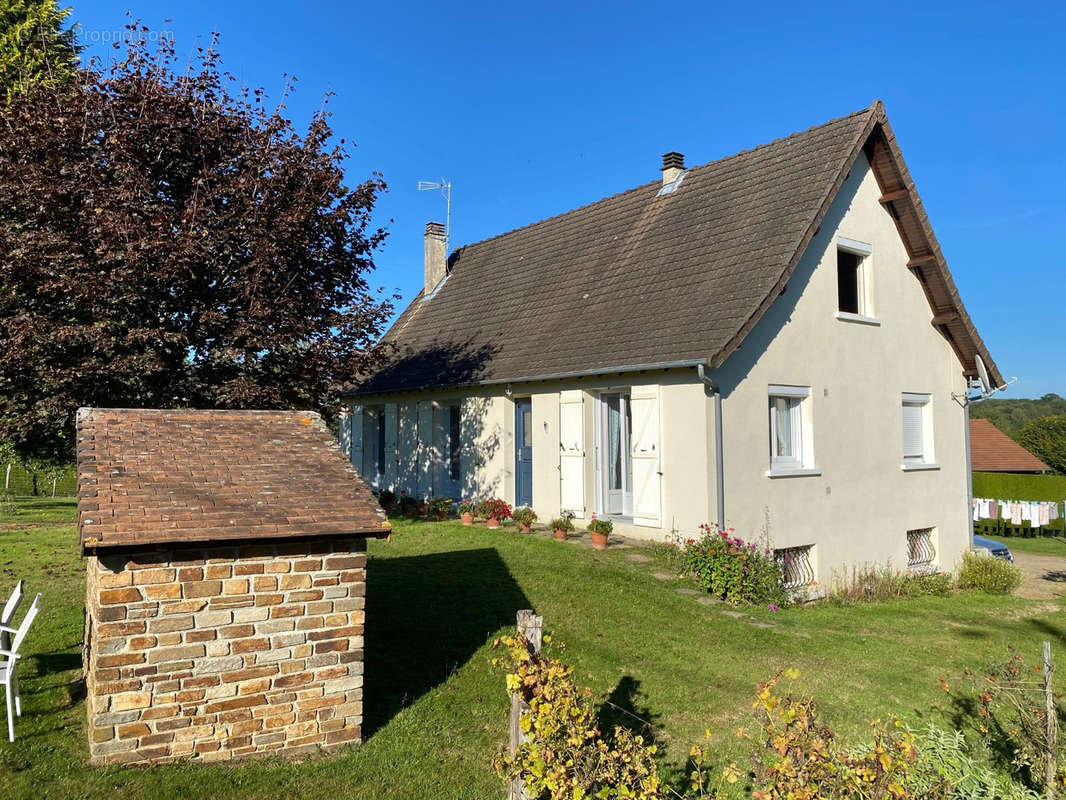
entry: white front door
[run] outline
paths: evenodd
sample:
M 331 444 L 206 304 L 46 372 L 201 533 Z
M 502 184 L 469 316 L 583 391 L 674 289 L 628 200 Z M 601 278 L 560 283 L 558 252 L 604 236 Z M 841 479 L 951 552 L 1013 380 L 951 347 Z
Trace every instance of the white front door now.
M 599 395 L 598 433 L 598 443 L 601 508 L 600 512 L 607 515 L 632 516 L 633 510 L 631 443 L 632 420 L 629 392 L 609 392 Z

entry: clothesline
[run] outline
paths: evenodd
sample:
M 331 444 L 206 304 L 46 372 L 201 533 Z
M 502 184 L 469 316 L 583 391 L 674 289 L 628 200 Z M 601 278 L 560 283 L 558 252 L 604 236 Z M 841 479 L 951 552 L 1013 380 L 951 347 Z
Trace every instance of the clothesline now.
M 1056 501 L 1025 501 L 982 498 L 974 498 L 972 502 L 973 521 L 988 519 L 1006 519 L 1013 525 L 1020 525 L 1027 520 L 1033 528 L 1048 526 L 1051 521 L 1066 515 L 1066 501 L 1062 505 L 1062 510 L 1060 514 L 1060 503 Z

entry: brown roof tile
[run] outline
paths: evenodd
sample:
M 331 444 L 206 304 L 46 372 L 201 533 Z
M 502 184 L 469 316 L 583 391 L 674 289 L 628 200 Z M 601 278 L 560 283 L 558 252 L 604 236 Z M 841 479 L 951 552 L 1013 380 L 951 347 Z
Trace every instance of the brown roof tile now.
M 978 418 L 970 420 L 971 454 L 971 466 L 974 471 L 1010 472 L 1050 472 L 1050 467 L 997 428 L 987 419 Z
M 450 275 L 429 300 L 416 297 L 384 337 L 397 348 L 392 362 L 357 388 L 356 393 L 371 394 L 448 385 L 463 385 L 657 364 L 704 361 L 718 367 L 740 344 L 786 283 L 860 151 L 876 157 L 875 172 L 882 187 L 901 180 L 907 189 L 894 203 L 894 213 L 913 226 L 900 232 L 912 254 L 932 246 L 936 256 L 919 275 L 938 311 L 948 306 L 960 312 L 948 330 L 966 370 L 972 372 L 973 354 L 979 351 L 1000 383 L 998 372 L 965 313 L 932 235 L 879 101 L 867 109 L 719 161 L 688 170 L 677 192 L 659 197 L 660 180 L 484 241 L 459 248 L 450 258 Z M 609 320 L 625 320 L 623 336 Z
M 79 409 L 77 425 L 78 499 L 79 535 L 83 550 L 180 542 L 215 542 L 255 539 L 345 535 L 384 536 L 390 528 L 385 515 L 317 413 L 300 411 L 235 411 L 111 409 Z

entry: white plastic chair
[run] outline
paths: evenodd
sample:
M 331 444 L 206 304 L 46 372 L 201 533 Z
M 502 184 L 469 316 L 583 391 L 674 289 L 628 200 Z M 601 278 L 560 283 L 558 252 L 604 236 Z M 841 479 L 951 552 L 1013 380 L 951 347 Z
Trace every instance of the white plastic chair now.
M 5 626 L 11 626 L 12 621 L 24 595 L 23 588 L 23 580 L 19 580 L 6 603 L 0 613 L 0 625 Z M 8 649 L 9 643 L 9 634 L 0 630 L 0 649 Z
M 0 633 L 14 635 L 9 648 L 0 648 L 0 657 L 4 657 L 4 662 L 0 664 L 0 684 L 4 684 L 5 690 L 9 741 L 14 742 L 14 716 L 21 716 L 21 707 L 16 670 L 17 661 L 20 657 L 17 651 L 39 610 L 41 594 L 38 593 L 18 628 L 14 628 L 8 625 L 0 624 Z

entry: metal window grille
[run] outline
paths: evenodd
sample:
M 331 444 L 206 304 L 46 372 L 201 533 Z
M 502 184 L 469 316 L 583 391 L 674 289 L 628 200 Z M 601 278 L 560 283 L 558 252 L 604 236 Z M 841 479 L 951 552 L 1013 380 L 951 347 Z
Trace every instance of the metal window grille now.
M 934 528 L 907 530 L 908 562 L 908 568 L 917 568 L 933 566 L 936 558 L 936 552 L 933 541 Z
M 815 580 L 815 573 L 812 561 L 812 547 L 808 546 L 778 549 L 774 551 L 776 561 L 782 577 L 782 584 L 787 591 L 812 584 Z

